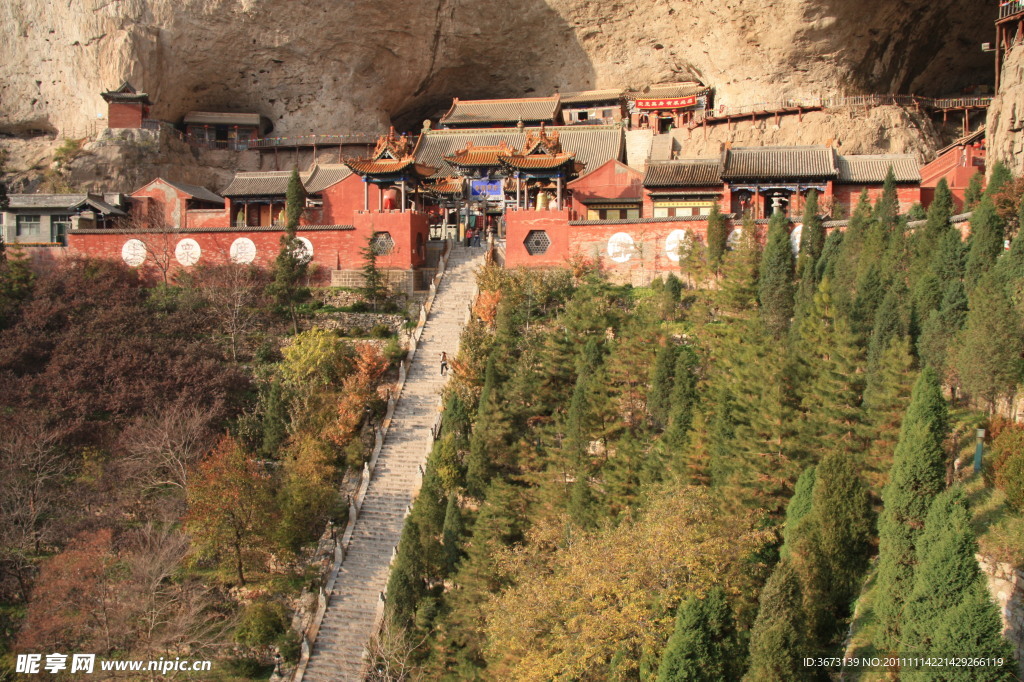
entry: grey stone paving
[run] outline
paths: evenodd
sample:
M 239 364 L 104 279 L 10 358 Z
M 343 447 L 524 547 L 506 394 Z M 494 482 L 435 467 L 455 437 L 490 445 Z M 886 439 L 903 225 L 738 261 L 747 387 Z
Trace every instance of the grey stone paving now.
M 364 674 L 364 650 L 371 637 L 380 593 L 385 590 L 393 551 L 398 544 L 407 507 L 412 503 L 420 484 L 419 467 L 423 464 L 432 440 L 431 429 L 438 414 L 440 394 L 446 380 L 439 373 L 441 351 L 455 358 L 475 282 L 475 271 L 483 262 L 483 249 L 456 247 L 453 251 L 426 324 L 368 489 L 324 616 L 303 680 L 311 682 L 345 682 L 362 680 Z

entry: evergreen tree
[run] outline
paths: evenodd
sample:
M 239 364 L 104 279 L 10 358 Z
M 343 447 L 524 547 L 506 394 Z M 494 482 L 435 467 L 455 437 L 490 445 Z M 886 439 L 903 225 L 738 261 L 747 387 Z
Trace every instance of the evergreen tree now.
M 596 503 L 594 496 L 590 488 L 589 477 L 589 467 L 581 464 L 577 469 L 575 478 L 570 487 L 568 510 L 569 516 L 573 523 L 582 529 L 593 529 L 597 524 Z
M 364 300 L 370 303 L 373 310 L 377 311 L 379 304 L 387 300 L 389 292 L 385 275 L 377 266 L 378 251 L 374 243 L 374 238 L 377 232 L 367 239 L 367 245 L 360 249 L 363 259 L 362 273 L 363 277 L 363 283 L 359 291 Z
M 660 347 L 656 356 L 650 390 L 648 394 L 647 407 L 656 428 L 663 430 L 667 424 L 670 405 L 670 395 L 672 391 L 676 360 L 677 346 L 668 341 Z
M 893 451 L 896 445 L 905 410 L 909 400 L 914 376 L 914 359 L 910 351 L 911 345 L 908 337 L 897 337 L 892 339 L 880 358 L 878 365 L 865 387 L 863 406 L 866 420 L 872 440 L 865 457 L 863 473 L 874 493 L 879 495 L 891 464 Z
M 919 541 L 913 587 L 906 603 L 901 656 L 946 656 L 958 651 L 969 651 L 971 656 L 999 658 L 1012 661 L 1012 648 L 1002 636 L 1002 625 L 998 609 L 988 592 L 986 581 L 975 557 L 977 546 L 964 493 L 958 486 L 942 493 L 931 504 Z M 1002 668 L 966 670 L 960 673 L 952 667 L 943 670 L 943 680 L 1013 680 L 1012 664 Z M 921 667 L 901 671 L 901 680 L 933 679 L 934 671 Z
M 726 222 L 719 209 L 718 203 L 714 202 L 708 215 L 707 234 L 707 254 L 709 266 L 712 273 L 718 273 L 721 267 L 723 255 L 725 254 L 728 235 Z
M 950 219 L 953 213 L 954 201 L 945 178 L 941 178 L 937 185 L 933 199 L 927 210 L 926 223 L 915 240 L 917 259 L 929 263 L 939 239 L 950 229 Z
M 815 265 L 815 279 L 819 284 L 826 276 L 835 281 L 835 274 L 836 262 L 842 250 L 842 246 L 844 234 L 841 230 L 835 229 L 826 238 L 821 257 L 820 257 Z
M 971 240 L 965 268 L 965 281 L 969 292 L 978 282 L 983 274 L 993 266 L 1003 249 L 1004 237 L 1004 222 L 997 214 L 991 197 L 986 195 L 974 210 L 971 219 Z
M 892 166 L 890 165 L 883 183 L 882 193 L 875 206 L 874 217 L 881 225 L 886 235 L 896 227 L 899 208 L 895 174 Z
M 488 359 L 485 375 L 485 379 L 479 402 L 478 415 L 473 427 L 470 443 L 470 451 L 467 460 L 466 482 L 467 492 L 475 497 L 481 497 L 500 463 L 500 457 L 505 449 L 505 441 L 508 425 L 507 418 L 497 394 L 498 383 L 495 359 L 493 355 Z
M 883 629 L 881 644 L 890 650 L 895 650 L 899 641 L 904 601 L 911 587 L 916 557 L 917 540 L 931 502 L 945 487 L 946 458 L 942 446 L 948 430 L 948 407 L 942 393 L 938 378 L 933 370 L 926 368 L 920 374 L 914 386 L 909 407 L 904 418 L 889 477 L 882 495 L 884 505 L 879 524 L 878 614 Z
M 695 596 L 689 598 L 679 606 L 674 630 L 666 645 L 657 674 L 657 682 L 711 682 L 737 679 L 741 671 L 735 620 L 724 591 L 720 588 L 713 588 L 703 599 Z
M 788 556 L 799 531 L 798 527 L 803 519 L 808 516 L 812 509 L 813 493 L 816 477 L 817 468 L 813 465 L 805 469 L 798 480 L 794 488 L 794 493 L 787 506 L 783 535 L 783 544 L 780 550 L 780 555 L 784 558 Z
M 275 460 L 279 458 L 278 453 L 287 440 L 289 419 L 287 399 L 280 379 L 276 379 L 268 385 L 265 395 L 265 403 L 263 407 L 262 440 L 260 451 L 263 456 Z
M 745 313 L 754 309 L 757 302 L 760 263 L 762 255 L 760 244 L 756 235 L 756 224 L 749 214 L 744 214 L 740 238 L 735 246 L 724 256 L 722 270 L 723 276 L 717 299 L 718 309 L 734 313 Z
M 694 412 L 698 399 L 696 372 L 699 360 L 693 349 L 688 346 L 680 346 L 676 354 L 672 390 L 669 401 L 669 410 L 668 427 L 665 434 L 666 441 L 674 447 L 679 448 L 684 445 L 693 421 Z
M 787 219 L 780 213 L 776 213 L 770 220 L 767 241 L 759 270 L 759 283 L 758 296 L 765 325 L 775 338 L 780 338 L 787 332 L 794 310 L 794 271 L 795 263 L 787 227 Z
M 889 289 L 876 312 L 867 351 L 868 384 L 870 384 L 877 369 L 883 353 L 893 340 L 908 335 L 908 313 L 906 309 L 907 293 L 901 283 Z
M 963 327 L 966 320 L 968 302 L 963 283 L 958 279 L 949 283 L 943 296 L 939 309 L 932 311 L 924 322 L 918 341 L 917 349 L 922 365 L 930 365 L 942 378 L 949 375 L 949 350 Z
M 750 635 L 750 667 L 743 680 L 750 682 L 788 682 L 816 679 L 813 668 L 804 666 L 803 657 L 812 655 L 808 637 L 799 578 L 788 560 L 782 559 L 771 574 L 761 594 L 759 610 Z
M 968 187 L 965 192 L 964 207 L 964 211 L 971 211 L 976 207 L 982 196 L 983 190 L 984 177 L 980 172 L 976 172 L 970 179 Z
M 846 231 L 842 238 L 841 247 L 836 255 L 832 269 L 833 290 L 836 297 L 836 304 L 841 312 L 849 317 L 852 312 L 858 291 L 858 280 L 862 278 L 862 262 L 872 264 L 871 259 L 863 254 L 868 244 L 869 231 L 874 222 L 872 218 L 872 207 L 866 189 L 862 193 L 848 223 Z
M 808 190 L 802 218 L 802 234 L 800 255 L 808 255 L 812 267 L 822 255 L 826 240 L 826 235 L 823 221 L 818 212 L 818 199 L 816 190 Z
M 1020 320 L 1011 306 L 997 272 L 989 271 L 983 275 L 969 297 L 970 307 L 964 327 L 959 337 L 956 365 L 960 383 L 969 394 L 985 402 L 991 413 L 998 399 L 1011 393 L 1020 379 L 1020 360 L 1024 347 L 1022 343 Z
M 984 192 L 985 196 L 994 197 L 1013 181 L 1013 175 L 1008 166 L 1000 161 L 996 161 L 992 166 L 987 185 Z
M 463 524 L 461 512 L 457 499 L 454 495 L 449 495 L 442 530 L 442 536 L 446 571 L 448 575 L 453 575 L 462 556 L 461 545 L 463 532 Z
M 296 305 L 309 297 L 308 288 L 301 286 L 307 275 L 309 258 L 304 245 L 297 237 L 296 232 L 305 204 L 305 192 L 297 171 L 293 170 L 288 185 L 286 196 L 286 227 L 280 241 L 280 249 L 273 268 L 273 281 L 268 285 L 267 292 L 273 299 L 279 310 L 287 313 L 292 322 L 293 333 L 298 333 L 298 320 Z

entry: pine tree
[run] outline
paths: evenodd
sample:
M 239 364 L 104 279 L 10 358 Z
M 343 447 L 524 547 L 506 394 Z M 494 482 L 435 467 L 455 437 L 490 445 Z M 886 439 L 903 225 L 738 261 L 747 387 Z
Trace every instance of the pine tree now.
M 844 234 L 841 230 L 835 229 L 826 238 L 821 257 L 820 257 L 815 265 L 815 279 L 819 284 L 826 276 L 835 281 L 835 274 L 836 262 L 842 250 Z
M 749 682 L 787 682 L 816 679 L 813 669 L 803 665 L 803 658 L 812 654 L 808 637 L 799 578 L 790 563 L 784 559 L 778 564 L 765 585 L 760 598 L 760 607 L 750 635 L 750 668 L 743 679 Z
M 965 267 L 965 282 L 969 293 L 982 277 L 995 263 L 1003 249 L 1004 237 L 1004 222 L 997 214 L 991 197 L 986 195 L 974 210 L 971 219 L 971 239 Z
M 590 467 L 582 463 L 577 469 L 574 480 L 570 485 L 568 508 L 569 517 L 576 526 L 588 530 L 594 528 L 597 522 L 596 502 L 589 483 Z
M 908 335 L 908 324 L 909 312 L 906 308 L 907 292 L 901 283 L 889 289 L 876 312 L 867 350 L 868 385 L 872 382 L 882 355 L 893 340 Z
M 293 232 L 299 225 L 302 213 L 305 209 L 306 197 L 306 192 L 297 169 L 293 169 L 289 179 L 286 191 L 286 228 Z
M 868 244 L 869 231 L 874 222 L 872 218 L 872 207 L 866 189 L 861 195 L 850 219 L 845 233 L 842 238 L 841 247 L 834 260 L 832 277 L 837 306 L 844 315 L 850 316 L 858 293 L 858 281 L 862 276 L 862 262 L 871 263 L 870 258 L 864 258 L 863 253 Z
M 899 641 L 904 601 L 911 587 L 916 557 L 917 540 L 931 502 L 945 488 L 946 458 L 942 446 L 948 430 L 948 407 L 942 393 L 938 378 L 933 370 L 926 368 L 920 374 L 915 384 L 908 409 L 904 418 L 889 477 L 882 495 L 884 505 L 879 524 L 878 614 L 883 628 L 881 645 L 894 651 Z
M 930 365 L 942 377 L 949 376 L 949 350 L 963 327 L 967 317 L 968 301 L 962 282 L 958 279 L 949 283 L 945 291 L 939 309 L 931 312 L 923 324 L 917 345 L 917 351 L 923 365 Z
M 1013 174 L 1007 165 L 1000 161 L 996 161 L 992 166 L 987 185 L 984 194 L 989 197 L 994 197 L 1013 181 Z
M 698 402 L 697 381 L 697 369 L 699 360 L 695 351 L 689 346 L 682 346 L 677 349 L 673 374 L 673 383 L 669 401 L 668 427 L 665 434 L 665 440 L 675 448 L 681 448 L 685 443 L 693 421 L 694 411 Z
M 980 172 L 976 172 L 970 179 L 967 189 L 965 190 L 964 211 L 972 211 L 977 205 L 983 194 L 983 189 L 984 177 Z
M 679 606 L 674 630 L 666 645 L 657 674 L 657 682 L 710 682 L 736 679 L 741 671 L 735 620 L 724 591 L 720 588 L 713 588 L 703 599 L 695 596 L 689 598 Z
M 969 651 L 971 656 L 1002 658 L 1012 662 L 1012 648 L 1002 636 L 1002 625 L 998 609 L 988 593 L 987 584 L 976 559 L 977 545 L 963 489 L 956 487 L 942 493 L 931 504 L 919 541 L 912 590 L 906 603 L 901 656 L 945 656 L 957 651 Z M 943 671 L 943 680 L 1013 680 L 1012 664 L 1001 669 L 969 670 L 962 673 L 951 667 Z M 932 679 L 934 671 L 922 667 L 901 671 L 901 679 L 914 680 Z
M 718 203 L 714 202 L 708 215 L 707 232 L 707 256 L 710 269 L 712 273 L 718 273 L 721 267 L 722 259 L 726 249 L 728 234 L 726 222 L 719 209 Z
M 480 399 L 477 418 L 474 424 L 470 441 L 470 451 L 467 460 L 466 482 L 467 492 L 475 497 L 481 497 L 494 474 L 500 465 L 505 449 L 505 439 L 508 427 L 507 417 L 503 413 L 503 407 L 498 397 L 498 380 L 495 359 L 493 355 L 488 359 L 485 375 L 485 379 Z
M 781 338 L 787 332 L 794 310 L 794 272 L 795 262 L 787 228 L 787 219 L 780 213 L 776 213 L 770 220 L 767 241 L 759 270 L 759 282 L 758 297 L 761 308 L 761 314 L 766 326 L 775 338 Z
M 961 384 L 968 393 L 984 402 L 991 413 L 998 399 L 1011 393 L 1020 379 L 1020 360 L 1024 347 L 1021 337 L 1021 324 L 1016 312 L 1012 308 L 997 272 L 991 271 L 985 273 L 969 296 L 970 308 L 958 342 L 959 348 L 956 358 L 957 373 Z
M 745 313 L 754 309 L 757 302 L 760 263 L 762 255 L 760 244 L 756 235 L 756 224 L 749 214 L 744 215 L 739 242 L 724 256 L 722 268 L 722 282 L 715 301 L 721 310 L 733 313 Z
M 950 228 L 950 220 L 954 209 L 953 196 L 944 177 L 937 184 L 933 200 L 928 208 L 925 225 L 915 240 L 917 259 L 929 263 L 939 240 Z

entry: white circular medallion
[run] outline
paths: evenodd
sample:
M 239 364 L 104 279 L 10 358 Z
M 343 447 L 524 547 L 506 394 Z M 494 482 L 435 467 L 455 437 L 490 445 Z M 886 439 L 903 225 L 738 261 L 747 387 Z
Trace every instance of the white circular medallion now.
M 613 235 L 609 240 L 607 248 L 609 258 L 615 262 L 622 263 L 629 261 L 634 254 L 635 250 L 635 246 L 634 241 L 630 235 L 626 233 L 620 232 Z
M 665 244 L 665 251 L 668 258 L 677 263 L 681 257 L 681 252 L 688 251 L 691 245 L 691 240 L 688 231 L 684 229 L 678 229 L 670 233 L 666 239 Z
M 742 228 L 736 228 L 732 230 L 727 239 L 727 248 L 732 249 L 736 248 L 739 244 L 743 236 L 743 232 Z
M 147 255 L 146 246 L 140 239 L 130 239 L 123 244 L 121 255 L 124 262 L 131 267 L 137 267 L 141 265 L 145 262 Z
M 195 265 L 200 260 L 201 254 L 201 248 L 197 241 L 189 237 L 178 242 L 175 249 L 175 258 L 181 265 L 187 267 Z
M 799 223 L 795 225 L 790 234 L 790 239 L 791 245 L 794 255 L 798 254 L 799 252 L 802 236 L 802 224 Z
M 313 246 L 310 240 L 304 237 L 297 237 L 297 239 L 301 244 L 301 246 L 296 245 L 295 252 L 296 258 L 307 262 L 312 260 L 314 252 Z
M 242 237 L 237 239 L 231 244 L 229 252 L 231 261 L 237 264 L 251 264 L 255 259 L 257 250 L 253 241 L 248 238 Z

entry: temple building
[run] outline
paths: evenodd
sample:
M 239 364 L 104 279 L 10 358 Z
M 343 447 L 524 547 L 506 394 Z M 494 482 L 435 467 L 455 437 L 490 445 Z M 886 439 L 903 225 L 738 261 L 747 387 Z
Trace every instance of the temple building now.
M 560 101 L 558 94 L 548 97 L 481 100 L 462 100 L 454 98 L 452 106 L 440 119 L 441 128 L 449 128 L 536 126 L 542 124 L 553 125 L 558 123 L 560 118 Z
M 69 231 L 80 228 L 105 228 L 127 216 L 125 196 L 115 193 L 100 194 L 87 193 L 83 194 L 10 194 L 7 210 L 0 211 L 0 239 L 7 244 L 66 245 Z
M 377 211 L 396 210 L 403 212 L 410 210 L 421 210 L 423 206 L 421 190 L 425 180 L 437 172 L 438 168 L 416 161 L 411 141 L 404 135 L 398 136 L 392 128 L 388 134 L 381 137 L 372 155 L 367 158 L 345 160 L 345 164 L 354 173 L 362 178 L 364 183 L 364 211 L 370 211 L 370 183 L 380 189 Z
M 966 191 L 973 176 L 978 173 L 986 175 L 986 133 L 984 125 L 980 130 L 960 138 L 938 152 L 935 159 L 920 169 L 923 198 L 925 202 L 930 203 L 939 181 L 945 179 L 953 195 L 955 204 L 957 210 L 963 210 Z
M 629 113 L 631 127 L 635 129 L 652 129 L 656 134 L 667 133 L 688 123 L 701 113 L 711 108 L 711 89 L 695 81 L 652 85 L 644 92 L 628 92 L 624 95 Z
M 604 89 L 560 94 L 562 123 L 566 125 L 584 124 L 588 125 L 618 123 L 623 120 L 624 109 L 622 89 Z
M 117 89 L 101 93 L 101 97 L 107 102 L 108 106 L 107 120 L 109 129 L 137 129 L 143 127 L 143 121 L 148 118 L 151 104 L 147 93 L 139 92 L 128 82 L 124 81 Z
M 643 179 L 643 186 L 647 191 L 646 203 L 649 209 L 644 214 L 658 218 L 708 215 L 713 205 L 721 203 L 724 190 L 720 159 L 687 159 L 681 160 L 648 163 Z
M 246 150 L 252 141 L 260 138 L 273 128 L 269 120 L 257 113 L 192 111 L 186 114 L 183 120 L 186 135 L 190 142 L 221 149 L 238 150 Z

